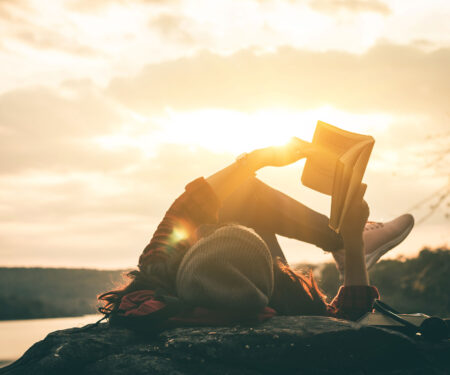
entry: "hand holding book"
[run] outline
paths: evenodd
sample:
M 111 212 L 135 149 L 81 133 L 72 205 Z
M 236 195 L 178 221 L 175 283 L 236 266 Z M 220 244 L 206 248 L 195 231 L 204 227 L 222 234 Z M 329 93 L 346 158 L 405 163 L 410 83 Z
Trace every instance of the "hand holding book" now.
M 368 205 L 363 199 L 367 185 L 365 184 L 361 184 L 350 203 L 347 211 L 340 228 L 340 232 L 344 241 L 344 244 L 348 244 L 354 241 L 363 243 L 363 239 L 362 234 L 370 212 Z
M 266 147 L 267 148 L 258 149 L 252 152 L 260 161 L 260 167 L 271 166 L 277 167 L 289 165 L 305 157 L 311 157 L 317 153 L 316 148 L 309 142 L 293 137 L 286 145 Z

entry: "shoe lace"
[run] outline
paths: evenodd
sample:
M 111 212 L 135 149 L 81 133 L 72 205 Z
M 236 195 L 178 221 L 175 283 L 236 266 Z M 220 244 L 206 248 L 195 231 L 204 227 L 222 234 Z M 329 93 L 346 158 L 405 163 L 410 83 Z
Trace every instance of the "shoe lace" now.
M 364 230 L 372 230 L 384 227 L 384 223 L 380 222 L 368 221 L 365 226 Z

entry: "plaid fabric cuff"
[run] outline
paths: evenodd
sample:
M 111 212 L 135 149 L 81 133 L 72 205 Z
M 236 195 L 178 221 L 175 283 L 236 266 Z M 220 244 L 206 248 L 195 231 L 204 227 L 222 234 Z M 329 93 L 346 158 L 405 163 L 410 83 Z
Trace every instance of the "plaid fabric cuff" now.
M 182 211 L 184 217 L 188 217 L 197 226 L 202 224 L 215 223 L 218 221 L 218 212 L 221 205 L 220 201 L 211 187 L 203 177 L 199 177 L 185 186 L 186 192 L 175 201 L 171 209 L 176 212 Z
M 139 260 L 139 268 L 142 270 L 147 270 L 149 266 L 156 262 L 168 262 L 170 258 L 187 250 L 195 240 L 195 236 L 196 228 L 202 224 L 216 223 L 218 220 L 218 213 L 220 206 L 220 201 L 210 186 L 204 178 L 200 177 L 188 184 L 184 193 L 176 199 L 167 212 L 153 235 L 151 240 L 142 253 Z M 167 278 L 167 276 L 161 275 L 160 276 Z

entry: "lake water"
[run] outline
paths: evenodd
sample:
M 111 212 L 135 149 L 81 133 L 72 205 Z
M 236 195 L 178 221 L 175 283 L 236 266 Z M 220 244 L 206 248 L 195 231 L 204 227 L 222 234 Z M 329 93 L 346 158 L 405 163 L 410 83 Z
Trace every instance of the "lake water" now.
M 25 320 L 0 321 L 0 367 L 19 358 L 32 344 L 45 338 L 47 334 L 56 330 L 60 330 L 75 327 L 81 327 L 87 324 L 94 323 L 103 315 L 93 314 L 77 317 L 41 319 Z

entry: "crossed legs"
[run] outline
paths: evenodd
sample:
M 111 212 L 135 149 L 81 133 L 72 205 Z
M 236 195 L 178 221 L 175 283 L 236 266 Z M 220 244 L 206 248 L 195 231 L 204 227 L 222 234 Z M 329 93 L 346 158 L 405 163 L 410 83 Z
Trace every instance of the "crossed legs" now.
M 273 257 L 279 257 L 286 262 L 284 254 L 276 238 L 276 234 L 313 244 L 326 251 L 333 252 L 343 248 L 343 242 L 341 237 L 328 227 L 328 217 L 309 208 L 285 194 L 269 186 L 256 178 L 250 178 L 225 200 L 219 214 L 219 223 L 234 222 L 252 228 L 261 236 L 268 246 Z

